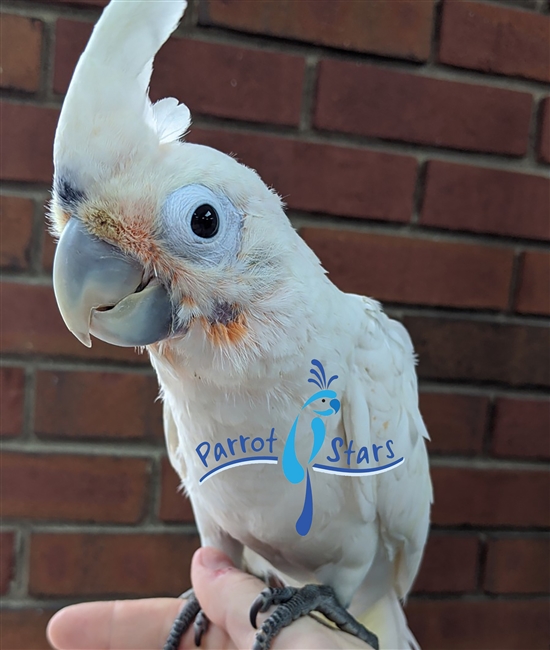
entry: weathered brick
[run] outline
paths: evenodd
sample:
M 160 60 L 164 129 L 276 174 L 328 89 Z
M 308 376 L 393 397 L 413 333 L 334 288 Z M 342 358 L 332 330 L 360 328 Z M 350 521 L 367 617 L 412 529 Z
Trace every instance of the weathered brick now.
M 425 60 L 429 56 L 434 2 L 430 0 L 423 2 L 408 0 L 400 2 L 346 2 L 331 0 L 281 0 L 274 2 L 267 0 L 251 2 L 247 0 L 232 0 L 229 4 L 223 0 L 201 0 L 199 20 L 202 24 L 221 26 L 241 31 L 304 41 L 336 48 L 416 60 Z
M 547 352 L 550 345 L 550 331 L 545 326 L 506 325 L 493 322 L 481 322 L 440 318 L 415 317 L 405 317 L 403 321 L 412 337 L 419 360 L 418 375 L 423 378 L 453 380 L 467 380 L 497 382 L 518 386 L 550 386 L 550 371 Z
M 7 594 L 10 584 L 15 572 L 14 532 L 2 532 L 0 535 L 0 594 Z
M 146 505 L 149 464 L 145 459 L 48 454 L 29 454 L 4 452 L 2 462 L 2 472 L 0 477 L 3 493 L 3 517 L 24 517 L 39 520 L 49 519 L 67 521 L 135 523 L 142 517 Z
M 30 250 L 32 237 L 33 217 L 34 206 L 31 200 L 18 197 L 2 195 L 0 199 L 0 225 L 2 232 L 0 239 L 0 266 L 18 270 L 28 269 L 30 258 Z
M 0 647 L 6 650 L 52 650 L 46 638 L 46 629 L 48 622 L 56 611 L 52 609 L 22 609 L 12 610 L 5 608 L 0 614 Z
M 439 61 L 454 66 L 479 70 L 484 72 L 531 78 L 541 81 L 550 81 L 550 17 L 537 13 L 477 2 L 466 2 L 446 1 L 443 6 L 440 38 Z
M 317 128 L 366 136 L 442 147 L 523 156 L 527 151 L 532 102 L 531 94 L 502 89 L 426 77 L 363 64 L 333 60 L 324 60 L 320 62 L 314 122 Z
M 505 600 L 474 601 L 458 600 L 417 600 L 411 599 L 405 609 L 409 624 L 423 650 L 486 650 L 490 649 L 507 650 L 515 650 L 522 648 L 533 650 L 546 650 L 550 633 L 550 619 L 548 615 L 548 603 L 540 600 L 531 601 Z
M 201 113 L 228 118 L 295 126 L 299 124 L 305 61 L 303 57 L 185 39 L 170 39 L 156 58 L 151 87 L 151 96 L 154 101 L 167 96 L 177 97 L 184 101 L 193 113 Z M 54 90 L 60 94 L 66 91 L 79 56 L 83 50 L 91 32 L 91 24 L 61 19 L 57 21 Z
M 475 535 L 461 536 L 435 533 L 429 536 L 419 574 L 413 586 L 413 592 L 435 592 L 462 593 L 476 590 L 477 582 L 479 547 L 479 540 Z
M 383 301 L 458 307 L 487 308 L 499 309 L 507 306 L 514 259 L 512 250 L 458 243 L 439 242 L 414 238 L 366 234 L 349 231 L 306 228 L 300 231 L 304 239 L 318 255 L 325 268 L 329 271 L 331 280 L 344 291 L 373 296 Z
M 550 163 L 550 97 L 547 97 L 542 100 L 540 108 L 540 126 L 539 131 L 537 151 L 539 162 Z
M 137 353 L 134 349 L 112 346 L 93 338 L 92 348 L 86 348 L 66 329 L 59 312 L 51 286 L 29 285 L 19 283 L 1 282 L 0 292 L 3 308 L 0 312 L 0 350 L 4 353 L 11 353 L 33 355 L 40 354 L 60 356 L 72 356 L 84 359 L 111 359 L 141 363 L 148 363 L 147 355 Z
M 194 522 L 194 517 L 190 501 L 181 490 L 181 480 L 171 465 L 167 458 L 163 458 L 161 468 L 161 497 L 159 511 L 159 518 L 166 522 L 186 522 L 190 523 Z
M 481 168 L 438 161 L 429 161 L 427 171 L 425 196 L 420 219 L 420 224 L 448 229 L 492 233 L 508 236 L 550 240 L 550 223 L 548 217 L 548 206 L 550 202 L 550 180 L 544 177 L 492 169 Z
M 5 367 L 0 369 L 0 436 L 5 437 L 17 436 L 21 433 L 23 424 L 23 412 L 25 381 L 24 372 L 22 368 L 13 368 Z
M 38 534 L 31 537 L 29 590 L 31 594 L 38 596 L 87 596 L 98 595 L 159 596 L 177 596 L 190 586 L 189 572 L 192 555 L 199 545 L 198 537 L 192 535 L 168 534 Z
M 45 437 L 105 438 L 132 439 L 154 438 L 158 431 L 162 431 L 162 406 L 154 401 L 158 394 L 158 385 L 155 378 L 138 374 L 125 374 L 117 372 L 80 372 L 42 371 L 37 373 L 36 396 L 35 429 L 38 436 Z
M 2 64 L 0 70 L 0 87 L 26 91 L 37 91 L 40 81 L 40 58 L 41 54 L 43 25 L 38 19 L 2 13 L 0 21 L 0 41 L 2 45 Z
M 538 251 L 527 251 L 522 256 L 522 265 L 516 295 L 516 302 L 515 307 L 518 312 L 547 315 L 550 315 L 550 253 Z
M 550 584 L 548 580 L 550 573 L 550 540 L 546 538 L 539 539 L 527 538 L 519 539 L 515 538 L 511 539 L 502 538 L 500 539 L 489 539 L 487 546 L 487 557 L 485 569 L 484 589 L 490 593 L 509 594 L 519 594 L 546 593 L 550 592 Z
M 0 102 L 0 109 L 2 117 L 0 121 L 0 139 L 2 143 L 0 150 L 0 179 L 7 180 L 33 182 L 50 182 L 53 174 L 53 141 L 59 114 L 57 109 L 48 108 L 5 102 Z
M 501 457 L 535 458 L 550 459 L 550 400 L 529 400 L 509 398 L 497 398 L 495 408 L 494 428 L 492 440 L 492 454 Z
M 440 393 L 429 393 L 421 392 L 420 397 L 420 409 L 431 438 L 428 447 L 430 452 L 470 454 L 476 454 L 481 452 L 483 447 L 483 438 L 488 415 L 489 398 L 467 395 Z
M 417 164 L 413 157 L 389 154 L 360 149 L 302 142 L 281 138 L 212 130 L 192 129 L 188 140 L 217 148 L 226 153 L 235 153 L 240 161 L 258 171 L 265 182 L 283 196 L 286 204 L 293 209 L 326 213 L 334 215 L 392 221 L 409 221 L 412 210 Z
M 550 538 L 502 538 L 489 540 L 487 554 L 485 572 L 484 589 L 491 593 L 550 593 Z
M 82 5 L 91 5 L 98 6 L 102 7 L 108 4 L 109 0 L 57 0 L 55 1 L 63 4 Z
M 437 496 L 434 502 L 432 513 L 432 522 L 441 525 L 505 526 L 526 527 L 550 527 L 550 474 L 544 470 L 502 470 L 482 468 L 455 468 L 438 466 L 431 469 L 434 492 Z

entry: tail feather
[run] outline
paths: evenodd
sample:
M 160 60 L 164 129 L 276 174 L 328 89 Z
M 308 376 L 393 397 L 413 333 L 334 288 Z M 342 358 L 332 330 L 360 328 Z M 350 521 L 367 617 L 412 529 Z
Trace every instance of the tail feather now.
M 408 626 L 402 606 L 395 592 L 391 593 L 383 597 L 363 615 L 356 617 L 364 626 L 378 636 L 381 650 L 421 650 L 419 644 Z

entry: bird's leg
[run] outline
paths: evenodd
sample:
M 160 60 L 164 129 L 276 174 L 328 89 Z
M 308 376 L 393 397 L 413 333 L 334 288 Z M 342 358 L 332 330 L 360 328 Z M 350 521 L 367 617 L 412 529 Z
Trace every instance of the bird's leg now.
M 196 647 L 200 647 L 202 636 L 208 630 L 209 620 L 204 613 L 192 589 L 190 589 L 179 597 L 183 599 L 187 599 L 187 602 L 176 619 L 173 625 L 167 640 L 164 645 L 163 650 L 178 650 L 182 636 L 189 628 L 193 622 L 195 635 L 194 639 Z
M 324 585 L 309 584 L 299 589 L 294 587 L 270 588 L 263 590 L 253 603 L 250 612 L 250 622 L 256 628 L 256 619 L 259 612 L 265 612 L 273 605 L 277 606 L 273 613 L 266 619 L 257 633 L 252 650 L 268 650 L 271 646 L 271 642 L 283 628 L 289 625 L 295 620 L 314 611 L 319 612 L 343 630 L 355 636 L 369 644 L 375 650 L 379 648 L 378 638 L 354 618 L 339 602 L 332 588 Z

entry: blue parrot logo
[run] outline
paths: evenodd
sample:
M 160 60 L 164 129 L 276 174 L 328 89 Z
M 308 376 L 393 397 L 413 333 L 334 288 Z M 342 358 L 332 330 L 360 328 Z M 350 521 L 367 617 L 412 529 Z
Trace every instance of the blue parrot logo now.
M 314 402 L 320 401 L 323 407 L 313 409 L 317 416 L 311 421 L 311 430 L 313 434 L 313 447 L 305 469 L 299 461 L 296 454 L 295 443 L 297 426 L 300 415 L 297 416 L 290 430 L 283 452 L 282 465 L 285 476 L 291 483 L 298 484 L 306 477 L 306 492 L 302 512 L 296 523 L 296 530 L 300 536 L 305 536 L 311 528 L 313 513 L 313 499 L 309 471 L 309 467 L 321 449 L 325 440 L 326 434 L 325 422 L 322 418 L 338 413 L 341 405 L 336 392 L 330 389 L 330 384 L 339 377 L 333 374 L 327 382 L 325 371 L 321 362 L 313 358 L 311 362 L 313 367 L 310 372 L 314 377 L 307 380 L 320 388 L 303 404 L 301 411 Z

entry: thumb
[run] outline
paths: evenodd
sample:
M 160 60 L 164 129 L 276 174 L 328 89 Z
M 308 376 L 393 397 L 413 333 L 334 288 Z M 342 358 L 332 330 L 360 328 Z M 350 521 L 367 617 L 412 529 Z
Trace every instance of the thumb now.
M 256 578 L 235 568 L 230 559 L 224 554 L 216 549 L 208 547 L 198 549 L 193 558 L 191 570 L 191 576 L 194 590 L 204 612 L 213 623 L 225 630 L 238 647 L 251 647 L 256 633 L 249 620 L 249 610 L 254 600 L 266 585 Z

